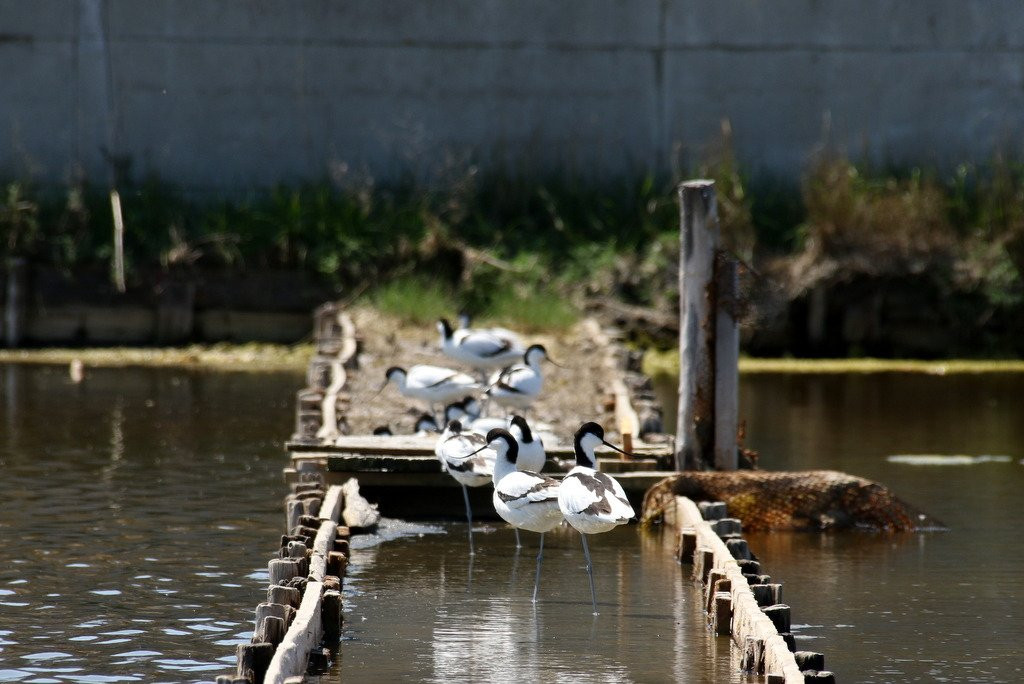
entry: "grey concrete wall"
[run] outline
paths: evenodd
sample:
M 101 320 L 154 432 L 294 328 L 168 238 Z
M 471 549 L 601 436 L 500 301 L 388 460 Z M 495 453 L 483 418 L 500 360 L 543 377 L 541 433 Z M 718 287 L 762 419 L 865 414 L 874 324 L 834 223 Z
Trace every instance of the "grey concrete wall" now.
M 833 139 L 853 154 L 883 161 L 945 165 L 961 160 L 986 160 L 996 148 L 1015 152 L 1021 144 L 1024 116 L 1024 4 L 1017 0 L 224 0 L 0 0 L 0 174 L 61 181 L 79 169 L 95 180 L 108 180 L 111 158 L 129 159 L 134 176 L 150 173 L 197 188 L 237 188 L 356 172 L 382 179 L 409 171 L 428 177 L 462 169 L 469 160 L 516 171 L 544 169 L 605 176 L 692 163 L 717 135 L 722 118 L 731 119 L 737 154 L 749 170 L 796 177 L 821 136 L 827 118 Z

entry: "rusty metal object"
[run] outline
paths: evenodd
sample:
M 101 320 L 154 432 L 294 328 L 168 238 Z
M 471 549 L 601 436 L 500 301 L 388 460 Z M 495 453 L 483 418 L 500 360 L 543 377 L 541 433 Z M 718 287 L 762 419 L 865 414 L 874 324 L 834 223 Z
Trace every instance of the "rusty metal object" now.
M 744 531 L 859 528 L 888 531 L 909 531 L 943 526 L 937 520 L 901 500 L 885 486 L 866 479 L 835 471 L 775 472 L 742 470 L 731 472 L 685 472 L 669 477 L 652 487 L 645 497 L 641 521 L 646 524 L 660 518 L 667 506 L 674 505 L 674 496 L 685 496 L 697 501 L 704 500 L 723 501 L 727 503 L 730 514 L 742 520 Z

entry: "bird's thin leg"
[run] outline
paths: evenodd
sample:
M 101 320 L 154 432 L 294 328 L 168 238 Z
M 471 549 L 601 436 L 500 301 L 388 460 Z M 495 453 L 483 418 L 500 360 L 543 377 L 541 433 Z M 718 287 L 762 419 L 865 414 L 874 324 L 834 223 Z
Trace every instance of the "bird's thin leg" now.
M 535 584 L 532 598 L 532 602 L 536 604 L 538 593 L 543 555 L 544 533 L 540 533 L 540 543 L 537 558 L 537 563 L 535 579 Z
M 471 509 L 468 495 L 468 491 L 465 485 L 462 485 L 462 489 L 464 497 L 468 527 L 469 544 L 470 550 L 469 554 L 474 556 L 475 552 L 473 540 L 472 521 Z
M 586 567 L 589 578 L 592 596 L 593 614 L 598 615 L 596 600 L 596 593 L 593 575 L 591 558 L 585 534 L 581 532 L 581 538 L 586 561 Z
M 514 530 L 516 542 L 516 547 L 515 547 L 517 551 L 522 548 L 522 546 L 519 533 L 518 528 L 513 528 Z

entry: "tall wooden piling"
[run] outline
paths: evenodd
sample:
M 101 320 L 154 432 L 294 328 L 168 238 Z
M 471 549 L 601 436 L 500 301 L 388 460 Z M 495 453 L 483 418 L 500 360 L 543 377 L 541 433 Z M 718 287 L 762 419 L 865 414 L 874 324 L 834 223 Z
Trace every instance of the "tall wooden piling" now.
M 736 312 L 738 289 L 737 265 L 734 259 L 719 249 L 720 234 L 714 183 L 709 180 L 692 180 L 679 185 L 680 219 L 680 268 L 679 272 L 680 366 L 676 464 L 677 470 L 714 468 L 731 471 L 737 467 L 737 401 L 739 333 Z
M 676 466 L 678 470 L 697 468 L 713 460 L 714 362 L 714 261 L 719 242 L 719 227 L 714 182 L 709 180 L 693 180 L 681 184 L 678 189 L 680 206 L 680 260 L 679 283 L 680 331 L 680 363 Z

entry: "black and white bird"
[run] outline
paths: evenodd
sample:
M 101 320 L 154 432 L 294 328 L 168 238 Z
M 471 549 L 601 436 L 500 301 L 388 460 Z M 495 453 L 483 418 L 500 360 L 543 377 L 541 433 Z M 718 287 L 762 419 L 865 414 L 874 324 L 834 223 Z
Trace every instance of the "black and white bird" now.
M 385 374 L 386 378 L 381 390 L 390 383 L 394 383 L 403 396 L 425 401 L 429 404 L 433 415 L 435 405 L 451 401 L 471 390 L 481 387 L 475 379 L 465 373 L 447 368 L 429 365 L 414 365 L 407 370 L 396 366 L 390 367 Z
M 502 407 L 524 409 L 530 406 L 541 392 L 543 385 L 541 365 L 545 360 L 556 363 L 548 358 L 546 348 L 538 343 L 529 347 L 523 355 L 523 361 L 506 368 L 493 375 L 485 394 Z
M 440 319 L 438 323 L 438 329 L 441 335 L 441 349 L 444 354 L 473 368 L 483 371 L 503 367 L 513 362 L 525 352 L 519 344 L 510 338 L 489 330 L 471 328 L 454 330 L 446 319 Z
M 486 485 L 492 481 L 495 462 L 495 453 L 488 446 L 484 436 L 463 429 L 460 421 L 454 420 L 448 423 L 435 445 L 435 453 L 442 465 L 442 469 L 450 475 L 461 485 L 464 497 L 469 534 L 470 554 L 475 554 L 472 530 L 472 516 L 467 487 L 477 487 Z
M 544 534 L 558 526 L 563 518 L 558 503 L 559 484 L 557 480 L 523 469 L 518 460 L 521 456 L 520 445 L 509 431 L 502 429 L 493 429 L 486 435 L 486 443 L 497 454 L 493 472 L 494 492 L 492 497 L 495 509 L 499 516 L 515 528 L 540 533 L 540 544 L 538 552 L 534 591 L 532 600 L 536 603 L 543 555 Z
M 509 422 L 507 418 L 481 416 L 480 402 L 473 397 L 467 396 L 463 400 L 446 405 L 444 411 L 444 418 L 446 423 L 451 420 L 459 420 L 465 428 L 484 436 L 493 428 L 509 428 Z
M 413 433 L 418 436 L 426 436 L 440 433 L 441 431 L 435 418 L 431 415 L 427 413 L 422 413 L 417 419 L 414 425 Z
M 471 330 L 477 330 L 490 333 L 511 340 L 515 346 L 522 348 L 523 346 L 521 336 L 517 333 L 504 327 L 472 328 L 470 315 L 465 312 L 460 312 L 456 318 L 457 331 Z
M 538 473 L 542 471 L 546 462 L 546 455 L 541 437 L 532 431 L 524 417 L 517 415 L 512 415 L 508 429 L 518 444 L 518 466 L 520 470 Z
M 563 479 L 559 489 L 559 508 L 568 523 L 580 532 L 590 581 L 594 614 L 598 614 L 592 566 L 586 535 L 607 532 L 619 525 L 625 524 L 634 517 L 635 513 L 621 485 L 613 478 L 597 470 L 596 447 L 602 443 L 622 453 L 627 453 L 604 440 L 604 429 L 596 422 L 586 422 L 575 432 L 574 439 L 576 465 Z

